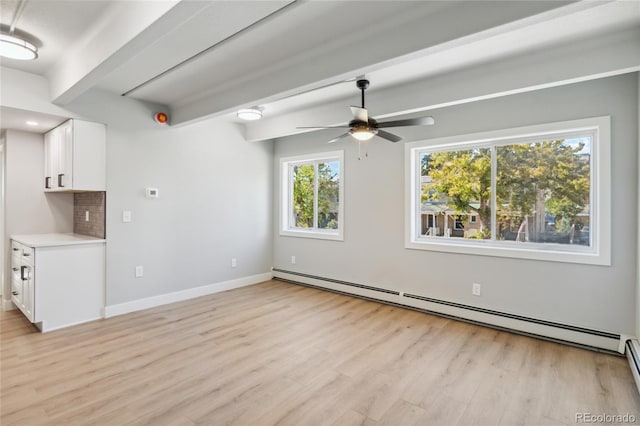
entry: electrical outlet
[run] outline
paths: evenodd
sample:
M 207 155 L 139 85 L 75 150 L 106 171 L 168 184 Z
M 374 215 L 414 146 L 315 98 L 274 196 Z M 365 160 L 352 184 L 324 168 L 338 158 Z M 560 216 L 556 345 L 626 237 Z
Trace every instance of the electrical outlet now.
M 476 296 L 481 296 L 481 284 L 477 283 L 473 283 L 472 286 L 472 294 Z
M 136 266 L 135 269 L 135 277 L 138 278 L 143 277 L 144 272 L 143 267 L 144 266 Z
M 296 264 L 296 258 L 295 256 L 291 256 L 291 264 Z
M 236 258 L 232 258 L 231 261 L 231 267 L 235 268 L 236 266 L 237 268 L 237 260 Z
M 89 222 L 90 218 L 89 220 L 89 211 L 87 211 L 89 210 L 85 211 L 85 221 L 88 222 Z

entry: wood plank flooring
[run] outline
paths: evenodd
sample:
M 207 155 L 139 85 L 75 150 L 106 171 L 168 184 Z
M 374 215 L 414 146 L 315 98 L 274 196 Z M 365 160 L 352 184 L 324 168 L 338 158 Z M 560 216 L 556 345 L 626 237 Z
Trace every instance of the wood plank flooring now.
M 640 423 L 640 401 L 626 359 L 534 339 L 350 297 L 276 281 L 269 282 L 48 333 L 38 334 L 17 311 L 1 313 L 0 418 L 1 425 L 361 425 L 559 425 L 576 423 L 576 413 L 633 414 Z

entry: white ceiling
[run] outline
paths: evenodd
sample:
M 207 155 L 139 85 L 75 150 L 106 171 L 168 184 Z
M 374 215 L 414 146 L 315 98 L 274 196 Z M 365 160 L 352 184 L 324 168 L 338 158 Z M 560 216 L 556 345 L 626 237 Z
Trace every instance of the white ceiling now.
M 163 105 L 171 112 L 173 124 L 182 124 L 212 116 L 224 116 L 234 121 L 234 111 L 241 107 L 261 105 L 266 119 L 340 100 L 347 102 L 344 108 L 359 101 L 353 80 L 364 73 L 371 81 L 371 94 L 415 81 L 435 78 L 460 70 L 469 69 L 506 58 L 534 54 L 558 45 L 640 26 L 640 2 L 636 1 L 408 1 L 315 1 L 269 0 L 251 1 L 157 0 L 86 0 L 82 1 L 28 0 L 16 28 L 40 40 L 40 57 L 34 61 L 0 60 L 0 65 L 44 76 L 50 81 L 52 101 L 62 106 L 88 90 L 96 88 Z M 5 29 L 11 22 L 19 0 L 1 0 L 0 22 Z M 18 111 L 0 110 L 2 127 L 8 126 Z M 384 111 L 384 117 L 407 111 Z
M 30 111 L 26 111 L 8 107 L 0 106 L 0 129 L 9 129 L 40 133 L 46 132 L 56 127 L 63 122 L 67 118 L 58 116 Z
M 38 59 L 33 61 L 21 61 L 5 58 L 0 58 L 0 65 L 40 75 L 44 75 L 60 58 L 66 47 L 75 43 L 106 10 L 110 2 L 106 0 L 88 0 L 84 1 L 72 0 L 32 0 L 26 2 L 23 10 L 16 23 L 16 31 L 26 36 L 38 46 Z M 20 0 L 0 0 L 0 24 L 8 27 L 12 22 Z

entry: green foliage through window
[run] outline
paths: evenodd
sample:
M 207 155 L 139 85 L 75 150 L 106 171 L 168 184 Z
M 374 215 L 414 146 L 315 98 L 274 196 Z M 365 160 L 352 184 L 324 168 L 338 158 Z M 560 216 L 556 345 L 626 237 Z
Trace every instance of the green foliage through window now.
M 292 207 L 293 225 L 297 228 L 335 230 L 339 229 L 340 189 L 341 161 L 316 161 L 299 164 L 292 164 L 290 173 L 292 184 Z
M 589 134 L 534 142 L 527 142 L 505 145 L 493 145 L 447 151 L 423 151 L 420 156 L 422 235 L 497 240 L 508 240 L 528 242 L 590 245 L 591 159 L 592 138 Z

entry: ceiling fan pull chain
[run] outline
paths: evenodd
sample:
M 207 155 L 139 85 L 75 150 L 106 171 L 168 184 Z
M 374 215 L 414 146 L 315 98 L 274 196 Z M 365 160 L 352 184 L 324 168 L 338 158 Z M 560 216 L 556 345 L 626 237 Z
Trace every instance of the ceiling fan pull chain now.
M 361 141 L 358 141 L 358 160 L 361 160 Z

